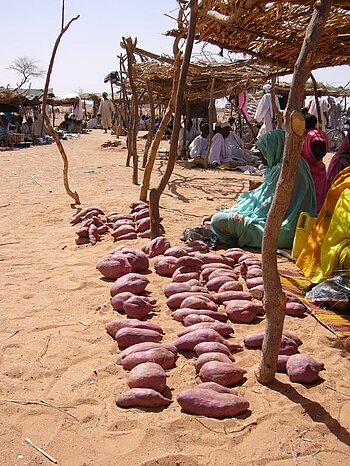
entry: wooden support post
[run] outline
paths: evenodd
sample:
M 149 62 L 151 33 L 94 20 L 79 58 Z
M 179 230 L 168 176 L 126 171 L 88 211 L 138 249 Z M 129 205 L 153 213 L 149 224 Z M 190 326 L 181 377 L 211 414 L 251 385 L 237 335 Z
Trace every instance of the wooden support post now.
M 270 208 L 265 227 L 262 246 L 262 257 L 263 279 L 265 288 L 264 299 L 264 305 L 266 313 L 266 333 L 263 344 L 262 351 L 263 352 L 257 376 L 259 381 L 264 384 L 272 382 L 275 375 L 284 321 L 286 299 L 282 289 L 277 267 L 277 250 L 278 236 L 283 219 L 290 203 L 291 195 L 295 182 L 298 167 L 305 128 L 304 119 L 300 111 L 303 100 L 303 91 L 314 61 L 317 45 L 326 23 L 332 2 L 332 0 L 320 0 L 314 4 L 314 11 L 307 30 L 302 47 L 295 65 L 292 83 L 286 110 L 286 137 L 283 161 L 281 171 L 272 204 Z
M 140 201 L 146 201 L 148 193 L 152 171 L 160 143 L 167 125 L 170 121 L 174 110 L 177 86 L 179 79 L 180 68 L 181 62 L 181 53 L 179 52 L 175 59 L 174 66 L 174 75 L 172 91 L 170 99 L 166 110 L 162 120 L 157 131 L 150 150 L 150 155 L 147 161 L 145 169 L 142 183 L 140 193 Z
M 189 2 L 190 14 L 190 18 L 184 57 L 182 63 L 176 96 L 174 123 L 172 137 L 170 145 L 170 150 L 168 162 L 164 173 L 157 188 L 151 190 L 150 195 L 151 238 L 153 239 L 160 235 L 160 226 L 159 205 L 160 197 L 164 190 L 169 180 L 175 165 L 180 126 L 182 108 L 186 82 L 187 74 L 191 56 L 195 34 L 195 29 L 198 11 L 198 0 L 192 0 Z
M 211 87 L 210 92 L 208 116 L 209 116 L 208 120 L 209 126 L 209 133 L 208 138 L 209 136 L 208 147 L 207 152 L 204 159 L 205 161 L 205 168 L 208 168 L 208 161 L 209 155 L 211 148 L 213 136 L 213 119 L 215 106 L 214 91 L 215 82 L 215 78 L 213 76 L 211 83 Z
M 123 72 L 126 73 L 124 62 L 124 59 L 122 55 L 120 55 L 120 77 L 124 103 L 125 111 L 125 121 L 127 129 L 127 138 L 126 140 L 128 151 L 126 162 L 126 166 L 129 167 L 131 158 L 131 151 L 129 147 L 131 139 L 132 126 L 131 125 L 131 111 L 130 104 L 126 87 L 126 84 L 123 76 Z
M 273 111 L 274 115 L 276 119 L 276 127 L 278 128 L 282 128 L 282 114 L 278 108 L 276 104 L 276 98 L 275 87 L 276 79 L 275 75 L 272 79 L 271 94 L 271 99 Z
M 312 73 L 311 71 L 310 73 L 310 77 L 312 81 L 314 93 L 315 105 L 316 103 L 317 118 L 318 122 L 317 123 L 317 127 L 320 129 L 322 129 L 322 118 L 320 106 L 318 96 L 318 89 L 317 82 Z
M 147 163 L 148 154 L 150 146 L 151 146 L 155 131 L 155 108 L 152 89 L 150 83 L 148 79 L 146 79 L 146 83 L 149 103 L 150 107 L 150 126 L 148 132 L 144 151 L 142 167 L 145 168 Z

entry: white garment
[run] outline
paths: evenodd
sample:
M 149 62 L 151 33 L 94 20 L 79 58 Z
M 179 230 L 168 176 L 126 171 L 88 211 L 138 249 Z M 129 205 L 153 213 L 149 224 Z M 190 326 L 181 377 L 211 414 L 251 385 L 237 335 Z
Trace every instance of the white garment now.
M 112 102 L 108 99 L 102 99 L 100 103 L 98 112 L 102 117 L 102 125 L 103 129 L 107 129 L 112 127 L 112 116 L 114 112 L 114 106 Z
M 233 160 L 241 160 L 248 163 L 255 163 L 260 160 L 257 156 L 253 155 L 249 150 L 244 149 L 244 143 L 241 138 L 232 131 L 231 131 L 229 135 L 225 140 L 226 149 L 227 157 Z
M 208 147 L 209 139 L 209 137 L 205 138 L 201 135 L 198 135 L 190 144 L 189 148 L 190 150 L 190 156 L 191 158 L 200 157 L 204 158 L 206 155 Z
M 319 98 L 319 103 L 321 115 L 322 131 L 326 131 L 327 119 L 324 113 L 328 113 L 328 104 L 325 99 L 321 98 Z M 316 103 L 314 96 L 311 100 L 309 107 L 309 113 L 314 115 L 318 118 Z
M 221 133 L 216 133 L 213 137 L 211 146 L 208 158 L 208 164 L 211 165 L 219 164 L 219 165 L 227 161 L 226 147 L 224 138 Z
M 78 101 L 74 103 L 73 108 L 73 115 L 76 121 L 81 121 L 83 120 L 83 106 L 80 97 L 78 97 Z
M 181 126 L 179 133 L 178 143 L 177 152 L 179 157 L 181 157 L 183 154 L 184 148 L 186 148 L 189 146 L 190 140 L 190 133 L 187 129 L 186 131 L 185 142 L 184 139 L 184 133 L 185 129 L 182 127 Z
M 90 118 L 87 122 L 86 127 L 88 129 L 95 129 L 97 126 L 97 118 L 95 117 Z
M 274 129 L 272 122 L 274 111 L 273 113 L 272 99 L 270 93 L 265 93 L 259 103 L 254 117 L 256 121 L 264 123 L 261 127 L 257 136 L 257 139 L 261 138 L 264 134 Z M 277 109 L 280 110 L 279 100 L 275 95 L 275 100 Z

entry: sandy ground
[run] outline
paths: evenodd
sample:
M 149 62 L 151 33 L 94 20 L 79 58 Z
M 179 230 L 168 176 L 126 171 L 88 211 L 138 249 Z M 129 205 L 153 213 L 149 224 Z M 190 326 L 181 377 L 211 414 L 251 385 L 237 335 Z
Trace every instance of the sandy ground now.
M 63 188 L 61 158 L 54 145 L 0 153 L 1 183 L 1 232 L 0 255 L 2 296 L 1 300 L 0 407 L 1 465 L 27 465 L 50 464 L 48 460 L 24 441 L 28 437 L 65 466 L 139 465 L 176 466 L 213 465 L 312 465 L 349 464 L 350 422 L 349 358 L 342 348 L 341 342 L 312 318 L 286 318 L 286 327 L 296 332 L 304 341 L 302 351 L 325 363 L 326 369 L 319 384 L 309 387 L 292 383 L 281 373 L 270 388 L 260 385 L 254 375 L 261 352 L 245 350 L 237 356 L 237 363 L 248 371 L 246 382 L 238 389 L 250 402 L 251 411 L 237 419 L 217 420 L 187 415 L 181 412 L 175 397 L 181 390 L 196 385 L 192 361 L 181 354 L 174 369 L 168 371 L 168 385 L 174 402 L 169 408 L 152 412 L 138 409 L 124 410 L 115 407 L 115 397 L 126 390 L 126 372 L 114 363 L 117 346 L 104 330 L 104 324 L 116 317 L 109 303 L 109 283 L 102 280 L 95 268 L 96 261 L 112 248 L 112 237 L 107 237 L 94 247 L 77 247 L 74 242 L 75 228 L 69 225 L 73 212 Z M 111 137 L 97 130 L 79 140 L 64 142 L 70 161 L 71 188 L 79 192 L 83 206 L 94 204 L 106 210 L 128 211 L 130 202 L 138 199 L 139 188 L 131 184 L 131 168 L 125 168 L 126 149 L 101 149 L 100 144 Z M 179 237 L 184 227 L 198 225 L 203 215 L 222 205 L 230 205 L 237 195 L 248 188 L 248 176 L 231 172 L 192 170 L 178 164 L 161 202 L 167 236 L 173 245 L 180 244 Z M 159 304 L 153 321 L 162 325 L 166 333 L 164 342 L 172 342 L 181 325 L 171 320 L 162 291 L 169 280 L 151 273 L 149 289 Z M 265 327 L 263 321 L 253 325 L 235 325 L 236 340 L 241 342 L 242 336 Z M 155 174 L 155 181 L 164 170 L 164 161 L 158 159 Z M 139 247 L 148 241 L 140 239 L 129 244 Z

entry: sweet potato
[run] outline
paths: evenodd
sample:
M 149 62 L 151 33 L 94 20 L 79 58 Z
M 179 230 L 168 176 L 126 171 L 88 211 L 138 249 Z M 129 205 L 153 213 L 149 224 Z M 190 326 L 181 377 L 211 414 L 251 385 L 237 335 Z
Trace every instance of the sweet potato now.
M 280 355 L 279 353 L 277 361 L 277 372 L 286 373 L 286 364 L 290 356 L 288 355 Z
M 92 211 L 94 211 L 101 215 L 104 215 L 104 212 L 100 209 L 96 207 L 88 207 L 83 209 L 74 216 L 70 222 L 73 225 L 79 223 L 84 216 L 88 213 Z
M 228 272 L 229 273 L 233 272 L 233 270 L 229 268 L 227 269 L 220 269 L 209 267 L 201 270 L 201 276 L 203 280 L 203 281 L 207 282 L 212 273 L 216 271 L 217 270 L 224 270 Z M 213 264 L 209 264 L 207 265 L 211 265 Z M 222 275 L 224 275 L 223 273 Z
M 201 252 L 205 253 L 209 252 L 209 247 L 205 242 L 198 240 L 187 243 L 184 247 L 188 253 L 195 252 Z
M 234 262 L 228 258 L 225 257 L 214 253 L 203 253 L 197 252 L 194 257 L 201 260 L 204 264 L 215 263 L 223 263 L 231 266 L 233 262 L 234 266 Z
M 304 305 L 302 303 L 298 302 L 287 302 L 286 305 L 286 309 L 285 311 L 286 315 L 292 316 L 295 317 L 299 317 L 305 315 L 306 309 Z
M 181 282 L 173 282 L 167 285 L 164 290 L 164 293 L 167 298 L 174 294 L 188 291 L 189 292 L 206 292 L 205 288 L 202 285 L 198 280 L 193 279 L 183 283 Z
M 119 293 L 128 291 L 135 294 L 141 294 L 149 283 L 149 280 L 144 276 L 140 274 L 136 273 L 128 273 L 123 276 L 117 279 L 112 286 L 110 290 L 110 293 L 112 297 Z
M 231 352 L 226 345 L 223 344 L 219 342 L 204 342 L 197 344 L 194 348 L 194 352 L 195 352 L 197 356 L 199 356 L 203 354 L 216 352 L 221 353 L 227 355 L 230 359 L 234 359 L 232 356 Z
M 227 317 L 224 313 L 216 311 L 212 311 L 208 309 L 196 309 L 186 308 L 182 308 L 172 312 L 172 317 L 176 320 L 182 322 L 187 316 L 191 315 L 204 316 L 208 316 L 214 319 L 222 322 L 226 322 L 227 321 Z
M 148 350 L 132 352 L 126 356 L 118 360 L 125 370 L 130 370 L 139 364 L 146 362 L 154 362 L 160 365 L 166 370 L 174 367 L 175 363 L 176 355 L 165 347 L 158 347 L 156 348 L 152 348 Z
M 177 262 L 177 258 L 172 256 L 166 257 L 164 256 L 160 258 L 154 263 L 154 267 L 157 274 L 162 276 L 171 277 L 176 269 Z
M 216 293 L 212 295 L 215 300 L 216 303 L 221 304 L 227 301 L 240 300 L 251 300 L 252 298 L 251 294 L 249 292 L 239 291 L 226 291 L 224 292 Z
M 201 267 L 201 271 L 203 271 L 207 269 L 212 269 L 214 270 L 219 269 L 223 269 L 231 271 L 235 271 L 234 270 L 231 266 L 226 264 L 227 263 L 219 262 L 211 262 L 207 263 L 203 263 L 203 264 Z
M 180 337 L 176 340 L 174 344 L 178 350 L 185 350 L 192 351 L 197 344 L 204 342 L 208 342 L 212 341 L 221 343 L 230 348 L 230 343 L 223 338 L 218 332 L 212 329 L 204 329 L 200 330 L 194 331 Z
M 133 353 L 133 354 L 139 352 L 143 352 L 155 349 L 166 349 L 166 350 L 171 352 L 174 356 L 177 356 L 177 349 L 174 345 L 170 344 L 159 343 L 151 342 L 144 342 L 142 343 L 136 344 L 129 347 L 125 349 L 118 355 L 117 359 L 117 363 L 121 363 L 125 357 L 126 357 Z
M 132 214 L 126 213 L 109 213 L 109 214 L 107 217 L 109 221 L 128 220 L 129 220 L 133 221 L 133 217 Z
M 122 408 L 143 407 L 155 408 L 164 406 L 168 406 L 173 402 L 169 399 L 164 397 L 158 392 L 152 389 L 146 388 L 132 388 L 118 397 L 116 401 L 117 406 Z
M 177 335 L 180 337 L 194 331 L 205 329 L 212 329 L 218 332 L 221 336 L 226 337 L 227 337 L 234 333 L 234 329 L 230 325 L 220 322 L 216 321 L 218 322 L 203 322 L 191 325 L 180 331 Z
M 220 384 L 224 386 L 230 386 L 235 385 L 239 383 L 243 380 L 246 371 L 230 362 L 226 363 L 217 361 L 209 361 L 202 366 L 199 372 L 199 378 L 204 382 L 214 382 Z
M 223 362 L 228 364 L 232 364 L 234 360 L 234 358 L 230 357 L 223 353 L 217 352 L 212 352 L 210 353 L 204 353 L 202 354 L 196 359 L 195 364 L 195 369 L 197 373 L 198 373 L 203 365 L 208 362 L 213 361 Z
M 142 251 L 150 258 L 160 255 L 162 255 L 165 251 L 171 247 L 170 243 L 167 238 L 163 236 L 159 236 L 152 240 L 148 243 L 142 247 Z
M 120 226 L 110 233 L 113 238 L 115 238 L 131 233 L 135 233 L 135 228 L 131 225 L 123 225 L 121 226 Z
M 211 300 L 209 301 L 214 301 L 208 293 L 188 292 L 181 292 L 183 293 L 178 293 L 169 297 L 166 303 L 170 309 L 176 309 L 180 308 L 181 305 L 184 300 L 189 297 L 193 298 L 194 297 L 206 297 L 206 301 Z M 192 307 L 190 306 L 181 306 L 184 307 Z M 201 308 L 204 309 L 208 307 L 206 307 Z M 216 307 L 215 309 L 212 310 L 216 310 Z
M 178 258 L 183 257 L 188 255 L 188 253 L 184 247 L 180 246 L 176 246 L 168 249 L 164 252 L 164 255 L 165 257 L 170 256 Z
M 128 225 L 134 226 L 134 224 L 133 220 L 127 219 L 119 219 L 119 220 L 112 222 L 108 222 L 108 225 L 115 230 L 119 227 L 123 226 Z
M 149 266 L 149 260 L 145 253 L 138 249 L 128 247 L 124 246 L 116 247 L 112 253 L 117 253 L 126 256 L 129 262 L 132 267 L 132 272 L 140 272 L 148 270 Z
M 287 373 L 289 377 L 292 382 L 303 383 L 307 384 L 316 382 L 319 377 L 319 372 L 324 369 L 324 365 L 316 360 L 310 356 L 302 354 L 295 354 L 290 356 L 286 364 Z
M 118 293 L 114 295 L 111 299 L 111 303 L 114 310 L 121 311 L 125 312 L 124 311 L 124 302 L 128 299 L 133 296 L 135 296 L 133 293 L 129 292 L 124 292 L 122 293 Z
M 238 262 L 238 261 L 240 258 L 241 257 L 247 253 L 243 250 L 239 248 L 231 248 L 227 250 L 226 250 L 223 255 L 226 257 L 228 257 Z
M 144 329 L 152 330 L 157 332 L 160 334 L 164 333 L 161 327 L 158 325 L 149 321 L 143 322 L 137 319 L 116 319 L 109 322 L 104 326 L 108 334 L 114 338 L 117 331 L 123 328 L 130 327 Z
M 238 277 L 236 273 L 231 269 L 224 269 L 220 268 L 215 270 L 209 275 L 208 280 L 211 280 L 215 278 L 224 276 L 231 277 L 231 280 L 238 280 Z
M 114 237 L 114 242 L 120 241 L 131 240 L 137 239 L 137 234 L 135 232 L 131 232 L 117 237 Z
M 97 228 L 97 233 L 100 235 L 107 233 L 109 231 L 109 227 L 105 224 L 102 225 L 98 227 Z
M 155 305 L 150 300 L 145 297 L 141 296 L 133 296 L 125 300 L 123 305 L 123 309 L 128 316 L 128 317 L 137 319 L 141 319 L 145 317 L 154 309 Z
M 158 342 L 162 340 L 162 335 L 155 331 L 146 329 L 126 327 L 117 331 L 115 335 L 115 339 L 120 347 L 126 348 L 135 344 L 146 342 Z
M 200 385 L 193 389 L 186 389 L 177 396 L 177 400 L 184 412 L 191 414 L 199 415 L 216 418 L 224 418 L 233 417 L 247 410 L 249 406 L 249 402 L 240 396 L 226 393 L 221 393 L 212 389 L 206 390 L 200 389 Z
M 203 263 L 203 261 L 195 257 L 192 257 L 188 255 L 186 256 L 180 257 L 177 264 L 178 267 L 188 267 L 198 270 L 200 269 Z
M 282 334 L 290 338 L 295 341 L 295 343 L 299 346 L 301 346 L 303 342 L 302 341 L 297 335 L 292 332 L 291 332 L 288 330 L 284 329 Z
M 243 287 L 241 283 L 237 281 L 228 281 L 224 283 L 223 283 L 220 288 L 219 287 L 218 293 L 220 293 L 228 291 L 242 291 L 243 289 Z
M 200 271 L 192 267 L 178 267 L 178 264 L 176 264 L 176 268 L 177 267 L 172 276 L 174 282 L 175 281 L 185 281 L 181 279 L 185 276 L 189 278 L 190 279 L 196 279 L 198 280 L 200 276 Z
M 191 280 L 195 280 L 199 281 L 199 278 L 200 276 L 198 271 L 195 272 L 182 273 L 178 273 L 178 274 L 172 276 L 172 281 L 178 283 L 185 283 Z M 178 269 L 174 271 L 177 272 L 177 270 L 181 270 L 179 269 Z M 203 290 L 207 291 L 206 289 Z
M 242 264 L 241 263 L 247 260 L 254 260 L 258 261 L 258 257 L 251 253 L 246 253 L 242 255 L 241 255 L 239 259 L 238 258 L 238 263 Z
M 262 276 L 260 277 L 250 278 L 246 278 L 246 285 L 248 289 L 255 288 L 253 287 L 264 285 L 263 281 L 263 277 Z
M 296 342 L 290 338 L 285 335 L 282 335 L 281 343 L 279 353 L 281 355 L 290 355 L 298 353 L 298 346 Z
M 133 216 L 133 217 L 136 222 L 140 221 L 140 220 L 145 218 L 150 217 L 150 213 L 149 208 L 146 208 L 134 213 Z
M 135 228 L 136 232 L 140 233 L 145 232 L 145 231 L 150 229 L 150 217 L 146 217 L 136 222 Z
M 146 362 L 136 366 L 131 370 L 129 374 L 127 383 L 130 388 L 149 388 L 157 391 L 158 392 L 162 392 L 166 385 L 166 374 L 163 368 L 159 364 L 151 362 Z
M 131 208 L 133 213 L 144 209 L 149 207 L 149 204 L 143 201 L 136 201 L 130 205 L 130 209 Z
M 261 348 L 265 334 L 265 330 L 253 334 L 247 335 L 243 340 L 246 347 L 253 348 Z M 283 334 L 284 335 L 291 339 L 299 346 L 303 343 L 302 342 L 299 337 L 292 333 L 284 329 Z
M 76 232 L 77 236 L 80 238 L 86 238 L 88 237 L 89 227 L 85 226 L 83 227 L 82 227 L 77 231 Z
M 228 282 L 232 283 L 232 276 L 224 275 L 220 276 L 216 276 L 215 278 L 210 278 L 206 285 L 207 289 L 210 291 L 218 292 L 222 285 Z M 242 285 L 238 282 L 234 282 L 238 285 L 235 286 L 235 291 L 242 291 L 243 289 Z M 231 284 L 231 288 L 233 287 Z
M 205 382 L 196 386 L 195 388 L 201 390 L 210 390 L 214 391 L 218 393 L 223 393 L 240 396 L 236 389 L 223 386 L 214 382 Z
M 256 260 L 246 260 L 240 264 L 240 272 L 243 278 L 246 278 L 246 274 L 247 274 L 249 269 L 252 268 L 260 267 L 261 269 L 261 262 Z
M 253 297 L 253 298 L 257 299 L 262 300 L 264 296 L 264 285 L 259 285 L 249 289 L 249 291 Z
M 88 234 L 89 240 L 91 244 L 91 245 L 95 245 L 100 238 L 99 234 L 98 234 L 96 225 L 92 224 L 89 228 Z
M 215 319 L 206 315 L 202 315 L 190 314 L 183 319 L 183 324 L 188 327 L 189 326 L 202 322 L 215 322 Z
M 250 301 L 244 300 L 237 300 L 233 301 L 229 301 L 226 306 L 225 310 L 229 319 L 233 322 L 247 323 L 251 323 L 255 319 L 256 315 L 263 314 L 263 307 Z
M 211 299 L 210 295 L 207 295 L 207 296 L 203 294 L 202 296 L 189 296 L 184 299 L 180 304 L 180 308 L 204 309 L 212 310 L 213 311 L 217 311 L 217 306 Z M 191 293 L 194 294 L 194 292 Z M 177 295 L 172 295 L 175 296 Z
M 90 241 L 88 237 L 79 237 L 75 239 L 75 242 L 77 245 L 90 244 Z
M 260 267 L 254 266 L 256 267 L 251 267 L 247 270 L 246 277 L 248 279 L 260 277 L 264 276 L 263 275 L 262 269 Z
M 132 271 L 132 267 L 127 258 L 121 255 L 107 255 L 98 260 L 96 267 L 97 269 L 104 277 L 115 280 Z
M 142 238 L 150 239 L 151 237 L 151 230 L 149 229 L 147 230 L 143 231 L 145 232 L 138 233 L 138 236 Z

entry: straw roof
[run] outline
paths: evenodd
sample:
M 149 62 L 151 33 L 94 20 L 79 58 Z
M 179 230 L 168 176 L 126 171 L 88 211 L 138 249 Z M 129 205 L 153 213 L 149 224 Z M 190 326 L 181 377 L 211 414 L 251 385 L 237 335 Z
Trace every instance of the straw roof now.
M 247 0 L 201 0 L 199 7 L 198 19 L 196 27 L 196 39 L 212 44 L 236 53 L 243 53 L 273 67 L 276 73 L 285 74 L 292 71 L 300 50 L 313 10 L 314 1 L 289 0 L 285 1 Z M 318 46 L 313 67 L 314 69 L 323 67 L 350 64 L 350 0 L 334 0 L 328 20 Z M 179 31 L 173 30 L 167 35 L 177 35 Z
M 23 93 L 16 90 L 0 87 L 0 104 L 5 105 L 10 107 L 14 107 L 25 106 L 23 107 L 31 106 L 35 106 L 40 104 L 40 100 L 36 97 L 32 99 L 27 98 Z

